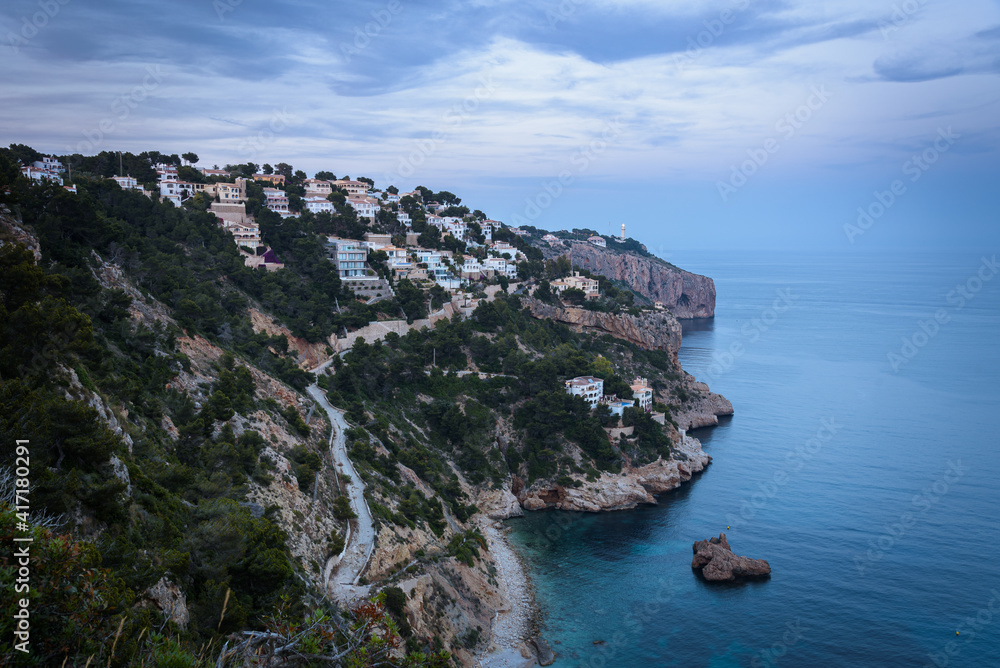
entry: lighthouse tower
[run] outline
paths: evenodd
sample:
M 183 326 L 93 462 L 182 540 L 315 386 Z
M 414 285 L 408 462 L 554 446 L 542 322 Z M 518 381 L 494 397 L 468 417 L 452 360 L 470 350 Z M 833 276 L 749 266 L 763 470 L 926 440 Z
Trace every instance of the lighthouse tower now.
M 621 226 L 621 232 L 620 241 L 623 242 L 626 240 L 625 230 L 625 226 L 624 222 Z

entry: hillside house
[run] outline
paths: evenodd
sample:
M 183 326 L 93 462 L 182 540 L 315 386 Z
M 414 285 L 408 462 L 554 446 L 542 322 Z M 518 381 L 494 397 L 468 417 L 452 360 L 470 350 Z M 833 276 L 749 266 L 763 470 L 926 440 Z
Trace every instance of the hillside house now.
M 603 397 L 604 383 L 602 379 L 591 376 L 581 376 L 565 381 L 565 387 L 568 394 L 582 397 L 590 405 L 591 409 L 595 408 Z

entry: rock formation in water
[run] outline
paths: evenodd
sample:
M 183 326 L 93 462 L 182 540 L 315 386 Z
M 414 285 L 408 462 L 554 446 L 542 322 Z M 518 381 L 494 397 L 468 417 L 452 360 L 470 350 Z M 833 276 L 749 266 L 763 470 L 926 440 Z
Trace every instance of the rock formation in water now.
M 713 581 L 732 581 L 742 578 L 765 578 L 770 576 L 771 569 L 767 561 L 759 559 L 753 559 L 733 554 L 727 540 L 725 533 L 720 533 L 719 537 L 706 540 L 696 541 L 693 545 L 694 556 L 692 562 L 692 569 L 699 571 L 706 580 Z
M 713 279 L 682 270 L 657 258 L 640 256 L 597 247 L 585 242 L 570 242 L 563 254 L 568 255 L 572 265 L 626 284 L 634 291 L 655 302 L 661 302 L 679 318 L 708 318 L 714 316 L 716 291 Z

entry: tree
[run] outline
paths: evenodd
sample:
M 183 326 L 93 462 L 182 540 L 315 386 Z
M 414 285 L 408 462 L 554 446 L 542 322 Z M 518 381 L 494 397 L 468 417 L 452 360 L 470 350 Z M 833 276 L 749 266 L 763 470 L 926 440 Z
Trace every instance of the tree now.
M 331 181 L 336 180 L 336 176 L 332 172 L 324 170 L 316 172 L 315 178 L 321 180 L 327 180 Z
M 540 301 L 550 303 L 553 299 L 553 293 L 550 284 L 547 280 L 542 280 L 539 284 L 538 288 L 534 291 L 533 296 Z
M 192 165 L 197 163 L 199 160 L 199 156 L 195 153 L 190 152 L 182 154 L 182 158 L 190 164 Z
M 577 305 L 583 303 L 586 299 L 586 295 L 581 289 L 575 288 L 568 288 L 561 293 L 561 300 L 565 303 Z
M 275 164 L 274 168 L 276 173 L 283 175 L 289 180 L 292 176 L 292 171 L 293 169 L 291 165 L 283 162 Z
M 262 167 L 264 175 L 265 174 L 270 175 L 274 173 L 274 169 L 270 164 L 266 163 Z

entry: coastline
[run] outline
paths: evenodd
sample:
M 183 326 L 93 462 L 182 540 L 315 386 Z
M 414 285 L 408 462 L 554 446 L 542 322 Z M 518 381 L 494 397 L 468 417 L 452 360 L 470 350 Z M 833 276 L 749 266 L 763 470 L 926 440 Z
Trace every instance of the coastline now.
M 539 636 L 541 615 L 527 566 L 508 540 L 509 527 L 504 527 L 502 518 L 521 516 L 521 506 L 509 493 L 491 501 L 513 503 L 515 511 L 508 505 L 504 510 L 480 520 L 479 525 L 487 541 L 496 569 L 497 588 L 507 605 L 497 611 L 491 623 L 489 643 L 484 650 L 475 656 L 478 668 L 527 668 L 539 665 L 536 650 L 529 641 Z M 609 512 L 633 509 L 643 503 L 657 503 L 655 496 L 676 488 L 691 480 L 694 474 L 701 472 L 711 461 L 711 457 L 703 452 L 699 439 L 683 434 L 677 447 L 682 461 L 660 461 L 627 474 L 616 475 L 615 484 L 626 478 L 642 491 L 642 498 L 632 494 L 625 504 L 615 493 L 602 498 L 600 504 L 587 504 L 585 509 L 575 503 L 550 505 L 551 510 L 586 510 L 592 512 Z M 609 487 L 605 486 L 602 492 L 607 492 Z
M 489 546 L 489 550 L 497 569 L 496 576 L 499 591 L 508 605 L 497 611 L 491 623 L 489 644 L 484 652 L 476 655 L 477 665 L 481 668 L 525 668 L 539 664 L 527 641 L 537 635 L 539 609 L 535 600 L 534 589 L 527 570 L 520 556 L 509 543 L 507 529 L 499 520 L 488 520 L 481 525 Z

